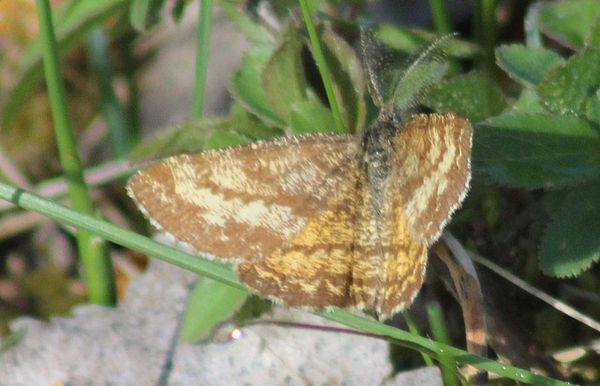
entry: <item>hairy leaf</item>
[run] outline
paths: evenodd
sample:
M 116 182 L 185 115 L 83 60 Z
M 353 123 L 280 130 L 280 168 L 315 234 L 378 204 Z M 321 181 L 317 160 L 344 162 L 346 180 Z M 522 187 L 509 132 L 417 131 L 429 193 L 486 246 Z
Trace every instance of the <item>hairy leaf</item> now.
M 280 120 L 289 123 L 291 118 L 290 111 L 293 104 L 307 99 L 307 87 L 302 60 L 303 39 L 294 31 L 290 30 L 280 46 L 275 51 L 263 69 L 261 76 L 262 87 L 270 106 Z
M 490 80 L 479 73 L 473 72 L 465 74 L 458 75 L 431 87 L 425 100 L 425 104 L 438 112 L 454 112 L 466 117 L 472 121 L 476 122 L 499 113 L 507 106 L 505 98 L 501 89 Z
M 524 89 L 519 96 L 512 107 L 512 111 L 516 111 L 530 114 L 535 113 L 547 113 L 546 109 L 542 106 L 539 97 L 536 92 L 532 89 Z
M 292 132 L 296 134 L 323 132 L 336 132 L 335 123 L 331 111 L 324 106 L 318 101 L 313 99 L 308 101 L 298 102 L 293 105 L 291 111 L 291 124 Z
M 502 45 L 495 49 L 497 64 L 510 76 L 525 85 L 537 85 L 544 77 L 549 70 L 558 65 L 564 63 L 564 59 L 558 54 L 553 51 L 540 47 L 528 47 L 518 44 L 513 44 L 509 45 Z
M 562 114 L 574 114 L 582 117 L 586 115 L 586 105 L 589 98 L 594 96 L 600 86 L 600 50 L 589 49 L 578 55 L 574 56 L 562 65 L 552 70 L 542 82 L 538 85 L 538 94 L 542 103 L 549 111 Z
M 235 27 L 239 31 L 248 39 L 256 43 L 266 44 L 272 41 L 272 37 L 267 28 L 259 23 L 259 21 L 254 19 L 250 13 L 245 11 L 244 7 L 247 2 L 246 0 L 217 0 L 217 3 L 220 9 L 226 14 L 228 19 Z
M 540 267 L 548 275 L 560 277 L 576 276 L 600 259 L 600 180 L 593 183 L 582 185 L 567 194 L 560 207 L 556 212 L 552 214 L 553 220 L 547 228 L 540 245 Z
M 596 20 L 600 14 L 600 3 L 596 0 L 571 0 L 565 1 L 560 1 L 546 2 L 540 7 L 539 14 L 539 21 L 540 29 L 550 37 L 563 44 L 575 48 L 581 48 L 585 46 L 586 38 L 590 33 Z
M 237 102 L 266 122 L 270 124 L 279 125 L 283 125 L 283 121 L 275 114 L 268 101 L 262 85 L 261 75 L 273 52 L 273 47 L 268 45 L 256 45 L 245 53 L 241 67 L 234 76 L 230 86 L 230 90 Z
M 193 153 L 213 148 L 220 148 L 247 143 L 254 139 L 245 133 L 257 132 L 261 132 L 261 124 L 250 120 L 232 119 L 221 118 L 219 119 L 205 119 L 201 121 L 187 123 L 179 125 L 173 129 L 139 146 L 131 153 L 129 158 L 134 161 L 142 160 L 148 158 L 161 158 L 172 155 L 184 153 Z M 256 130 L 251 129 L 256 125 Z
M 477 125 L 475 132 L 473 161 L 475 170 L 486 175 L 496 181 L 505 184 L 518 187 L 535 188 L 554 186 L 561 186 L 578 183 L 600 176 L 600 133 L 586 121 L 573 116 L 534 114 L 513 112 L 491 118 Z
M 413 54 L 419 50 L 425 45 L 430 44 L 441 36 L 429 31 L 414 29 L 383 24 L 374 29 L 375 36 L 383 43 L 396 50 L 407 53 Z M 478 54 L 479 50 L 475 44 L 453 37 L 444 42 L 443 51 L 451 58 L 459 58 L 457 59 L 471 58 Z

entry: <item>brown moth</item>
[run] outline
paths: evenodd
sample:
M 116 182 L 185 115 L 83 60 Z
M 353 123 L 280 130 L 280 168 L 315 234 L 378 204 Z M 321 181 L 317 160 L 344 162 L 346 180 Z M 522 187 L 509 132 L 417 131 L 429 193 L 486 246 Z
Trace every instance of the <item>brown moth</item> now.
M 337 307 L 375 310 L 380 318 L 386 318 L 403 309 L 413 301 L 424 280 L 428 247 L 436 241 L 451 215 L 460 205 L 469 188 L 472 127 L 467 120 L 453 114 L 415 115 L 402 124 L 396 122 L 391 113 L 384 111 L 376 122 L 357 139 L 352 135 L 324 134 L 296 136 L 227 149 L 171 157 L 137 173 L 129 182 L 126 190 L 152 223 L 204 255 L 234 262 L 241 281 L 253 291 L 290 306 L 317 309 Z

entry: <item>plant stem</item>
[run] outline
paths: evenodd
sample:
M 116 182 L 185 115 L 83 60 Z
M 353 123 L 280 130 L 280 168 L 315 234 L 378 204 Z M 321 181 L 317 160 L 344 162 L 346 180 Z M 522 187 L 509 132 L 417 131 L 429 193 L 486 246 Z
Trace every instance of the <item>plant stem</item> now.
M 404 318 L 407 325 L 408 329 L 413 335 L 422 336 L 421 332 L 411 312 L 406 309 L 402 314 Z M 423 352 L 420 353 L 426 366 L 435 366 L 434 362 L 430 356 Z
M 433 302 L 428 305 L 427 310 L 432 333 L 435 340 L 445 344 L 450 344 L 441 308 L 437 302 Z M 459 383 L 456 374 L 456 363 L 449 356 L 441 354 L 439 357 L 439 362 L 444 385 L 458 385 Z
M 537 48 L 543 46 L 542 40 L 542 36 L 540 30 L 538 22 L 538 18 L 539 10 L 543 4 L 542 2 L 535 2 L 529 6 L 525 16 L 524 25 L 525 39 L 527 47 L 533 47 Z
M 53 121 L 61 164 L 68 184 L 71 201 L 74 209 L 88 215 L 94 215 L 95 210 L 83 177 L 81 165 L 76 146 L 71 122 L 67 110 L 65 92 L 58 61 L 57 48 L 52 21 L 51 9 L 48 0 L 36 0 L 40 29 L 45 74 L 52 112 Z M 115 303 L 115 294 L 111 262 L 106 252 L 105 243 L 88 230 L 78 230 L 76 236 L 79 252 L 81 257 L 91 303 L 110 305 Z
M 495 59 L 494 52 L 497 36 L 497 25 L 496 12 L 498 0 L 475 0 L 474 13 L 474 34 L 479 43 L 482 48 L 482 59 L 481 63 L 486 71 L 491 74 L 495 71 Z
M 245 288 L 231 269 L 219 263 L 188 254 L 92 216 L 78 212 L 54 202 L 5 183 L 0 183 L 0 198 L 11 202 L 25 209 L 34 211 L 60 222 L 72 225 L 93 232 L 106 239 L 128 248 L 148 254 L 167 262 L 240 289 Z M 521 382 L 553 386 L 567 386 L 567 383 L 532 373 L 509 365 L 501 364 L 491 359 L 473 355 L 463 350 L 433 341 L 387 325 L 381 322 L 364 318 L 342 310 L 335 310 L 327 312 L 318 312 L 317 314 L 355 329 L 378 335 L 383 335 L 397 344 L 427 353 L 436 358 L 442 353 L 449 356 L 459 364 L 470 364 L 477 368 L 491 372 Z
M 239 281 L 229 267 L 185 253 L 136 233 L 99 219 L 95 216 L 87 215 L 36 195 L 0 182 L 0 198 L 9 201 L 26 209 L 40 213 L 62 223 L 69 224 L 96 234 L 119 245 L 153 256 L 157 257 L 166 262 L 203 275 L 240 289 L 246 288 Z
M 443 34 L 447 34 L 452 32 L 452 25 L 449 13 L 446 2 L 446 0 L 430 0 L 429 2 L 435 30 L 439 33 Z
M 110 161 L 106 163 L 97 165 L 83 171 L 85 180 L 88 187 L 97 187 L 131 175 L 138 169 L 132 165 L 127 161 L 120 161 Z M 63 175 L 42 181 L 30 189 L 36 193 L 49 199 L 61 199 L 68 194 L 68 186 Z M 11 210 L 15 206 L 7 202 L 0 202 L 0 216 Z
M 113 152 L 117 158 L 124 159 L 129 153 L 134 143 L 126 114 L 117 97 L 113 87 L 111 66 L 107 49 L 105 33 L 99 26 L 91 32 L 88 40 L 88 44 L 90 61 L 96 73 L 100 89 L 102 108 L 105 120 L 107 125 Z
M 319 70 L 322 79 L 326 94 L 332 113 L 337 132 L 345 132 L 345 130 L 338 103 L 332 84 L 330 70 L 327 64 L 321 44 L 314 24 L 312 18 L 312 14 L 307 0 L 299 0 L 301 6 L 303 17 L 309 36 L 311 43 L 313 54 Z
M 198 118 L 202 117 L 204 109 L 204 104 L 206 89 L 206 79 L 209 55 L 212 23 L 212 16 L 213 0 L 203 0 L 199 2 L 200 10 L 200 16 L 197 39 L 197 55 L 196 62 L 195 85 L 192 113 L 193 117 Z
M 135 50 L 134 48 L 136 35 L 132 32 L 131 32 L 124 36 L 121 46 L 121 52 L 124 68 L 124 73 L 126 80 L 128 99 L 125 109 L 127 117 L 126 119 L 129 124 L 129 134 L 134 145 L 138 144 L 141 136 L 140 130 L 141 124 L 139 110 L 140 112 L 139 101 L 140 97 L 139 88 L 136 79 L 136 70 L 137 64 L 133 53 Z

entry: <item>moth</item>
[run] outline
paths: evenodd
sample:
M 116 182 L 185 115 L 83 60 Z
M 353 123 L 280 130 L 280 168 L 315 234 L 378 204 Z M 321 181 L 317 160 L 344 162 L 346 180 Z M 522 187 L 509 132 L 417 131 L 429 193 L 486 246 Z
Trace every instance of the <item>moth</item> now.
M 169 157 L 139 172 L 130 179 L 127 190 L 140 209 L 156 227 L 165 231 L 203 255 L 234 263 L 240 278 L 252 291 L 289 306 L 316 309 L 336 307 L 374 310 L 380 318 L 388 318 L 411 303 L 421 288 L 426 270 L 428 247 L 435 242 L 454 211 L 459 207 L 468 190 L 471 173 L 472 128 L 468 120 L 453 114 L 417 114 L 402 122 L 384 100 L 380 86 L 371 81 L 372 94 L 382 111 L 375 123 L 357 137 L 349 134 L 316 134 L 287 137 L 219 150 Z M 376 72 L 376 65 L 369 65 L 368 72 Z

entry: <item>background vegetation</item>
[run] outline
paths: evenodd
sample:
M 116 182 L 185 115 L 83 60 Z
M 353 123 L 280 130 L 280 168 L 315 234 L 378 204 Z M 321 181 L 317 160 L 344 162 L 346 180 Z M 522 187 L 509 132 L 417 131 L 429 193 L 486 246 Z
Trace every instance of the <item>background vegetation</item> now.
M 469 118 L 475 127 L 472 189 L 450 229 L 485 267 L 501 267 L 507 281 L 481 265 L 477 266 L 487 320 L 490 356 L 509 361 L 521 370 L 464 353 L 464 329 L 460 302 L 451 301 L 436 274 L 426 285 L 412 313 L 393 321 L 395 326 L 405 326 L 405 317 L 430 336 L 427 313 L 437 315 L 430 304 L 442 304 L 443 315 L 431 318 L 431 326 L 444 319 L 446 332 L 431 332 L 442 345 L 338 310 L 325 316 L 418 351 L 442 364 L 447 385 L 463 378 L 456 365 L 470 363 L 506 379 L 552 385 L 553 381 L 530 373 L 531 368 L 551 377 L 582 383 L 600 382 L 598 353 L 594 346 L 600 310 L 598 266 L 600 243 L 600 2 L 593 0 L 530 2 L 473 1 L 468 15 L 453 21 L 446 1 L 429 1 L 432 26 L 415 27 L 378 23 L 364 1 L 216 1 L 217 5 L 251 43 L 230 83 L 231 102 L 227 116 L 203 118 L 206 70 L 212 18 L 212 1 L 201 2 L 195 92 L 189 120 L 140 146 L 139 75 L 159 47 L 146 42 L 166 23 L 176 22 L 198 3 L 182 1 L 120 0 L 52 2 L 38 0 L 35 5 L 26 0 L 2 2 L 0 76 L 1 126 L 0 171 L 9 185 L 0 184 L 0 196 L 18 203 L 25 211 L 3 205 L 0 223 L 2 262 L 0 285 L 0 315 L 3 323 L 21 314 L 45 317 L 69 312 L 73 305 L 86 300 L 110 306 L 119 298 L 132 275 L 144 267 L 144 258 L 132 251 L 148 253 L 219 281 L 200 281 L 182 333 L 188 339 L 198 339 L 209 333 L 214 323 L 233 317 L 240 324 L 247 323 L 265 304 L 247 296 L 229 269 L 179 252 L 96 219 L 95 214 L 129 229 L 145 230 L 141 219 L 123 193 L 124 177 L 132 172 L 124 158 L 140 159 L 240 144 L 278 136 L 319 131 L 361 132 L 376 118 L 377 110 L 368 93 L 360 42 L 360 27 L 366 25 L 376 48 L 367 58 L 377 69 L 382 85 L 404 78 L 403 87 L 388 94 L 400 111 L 454 112 Z M 439 36 L 455 31 L 460 34 L 443 40 L 407 78 L 405 69 Z M 411 351 L 399 348 L 393 359 L 398 367 L 419 365 L 422 360 Z M 73 211 L 15 189 L 12 184 L 56 200 L 69 196 Z M 48 221 L 36 212 L 80 227 L 78 231 Z M 520 289 L 529 284 L 540 299 L 554 304 L 554 308 Z M 448 274 L 432 260 L 432 271 L 442 278 Z M 133 250 L 104 245 L 96 235 Z

